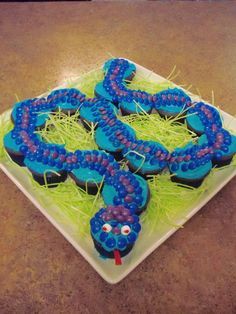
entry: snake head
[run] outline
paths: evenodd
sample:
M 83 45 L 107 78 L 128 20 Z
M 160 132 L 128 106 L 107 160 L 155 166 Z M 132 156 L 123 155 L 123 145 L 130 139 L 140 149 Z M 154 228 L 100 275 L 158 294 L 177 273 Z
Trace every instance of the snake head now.
M 139 222 L 139 218 L 137 215 L 131 214 L 130 210 L 126 208 L 122 205 L 116 206 L 109 206 L 106 208 L 101 208 L 90 221 L 91 230 L 91 234 L 96 248 L 102 256 L 115 259 L 116 264 L 121 264 L 121 257 L 129 253 L 137 239 L 139 233 L 141 229 Z

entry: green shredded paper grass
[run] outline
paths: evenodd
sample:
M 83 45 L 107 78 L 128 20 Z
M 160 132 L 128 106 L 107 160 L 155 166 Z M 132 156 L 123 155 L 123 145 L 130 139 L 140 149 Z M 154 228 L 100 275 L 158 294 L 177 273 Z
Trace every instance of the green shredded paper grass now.
M 170 180 L 170 174 L 166 173 L 151 177 L 148 182 L 151 193 L 151 197 L 146 212 L 140 217 L 143 224 L 147 226 L 151 233 L 156 231 L 161 224 L 166 224 L 177 227 L 181 227 L 177 222 L 184 209 L 191 206 L 208 189 L 211 178 L 218 169 L 213 169 L 207 178 L 199 188 L 186 187 L 182 185 L 175 183 Z M 64 182 L 59 184 L 54 189 L 47 186 L 40 186 L 26 170 L 35 190 L 44 195 L 53 202 L 56 207 L 61 218 L 65 217 L 74 225 L 76 225 L 80 235 L 88 236 L 90 234 L 89 229 L 89 222 L 91 218 L 104 204 L 99 191 L 96 195 L 90 195 L 76 185 L 73 180 L 69 178 Z M 183 146 L 190 141 L 194 141 L 196 138 L 195 134 L 187 130 L 186 125 L 178 122 L 178 117 L 174 119 L 167 119 L 161 118 L 158 114 L 148 115 L 143 112 L 140 114 L 133 114 L 129 116 L 118 116 L 119 119 L 128 124 L 135 130 L 136 134 L 139 139 L 156 141 L 161 143 L 170 151 L 177 147 Z M 68 116 L 60 111 L 55 113 L 51 113 L 44 129 L 37 132 L 49 143 L 64 144 L 66 148 L 71 151 L 78 149 L 98 149 L 94 139 L 94 125 L 89 132 L 78 122 L 79 115 L 79 111 L 74 115 Z M 103 70 L 95 70 L 85 75 L 74 82 L 68 82 L 68 88 L 77 88 L 89 97 L 94 97 L 94 89 L 97 83 L 103 79 Z M 132 81 L 128 84 L 129 88 L 144 90 L 151 93 L 156 93 L 169 87 L 173 87 L 173 83 L 169 81 L 164 81 L 158 84 L 149 78 L 137 74 Z M 12 129 L 13 125 L 9 118 L 4 118 L 2 115 L 0 122 L 0 158 L 4 159 L 7 155 L 3 146 L 3 137 L 8 131 Z M 42 205 L 47 207 L 47 202 L 42 199 Z M 236 164 L 236 157 L 230 165 L 231 166 Z M 126 165 L 124 161 L 121 161 L 122 167 Z
M 95 196 L 89 194 L 85 191 L 76 185 L 74 181 L 69 177 L 65 182 L 59 183 L 57 187 L 51 188 L 48 186 L 40 186 L 32 177 L 32 186 L 36 191 L 40 192 L 53 202 L 54 205 L 58 208 L 59 212 L 57 217 L 62 220 L 65 218 L 73 223 L 76 227 L 78 233 L 82 236 L 87 236 L 90 234 L 89 225 L 89 221 L 93 216 L 100 208 L 104 206 L 104 203 L 99 190 Z M 42 204 L 45 206 L 47 204 Z
M 4 115 L 1 115 L 0 118 L 0 161 L 5 157 L 6 157 L 7 154 L 4 148 L 3 141 L 4 135 L 8 133 L 13 127 L 13 124 L 10 118 Z
M 70 151 L 75 151 L 76 149 L 87 150 L 97 149 L 97 146 L 94 140 L 94 126 L 92 126 L 88 133 L 81 123 L 78 123 L 79 115 L 79 110 L 73 115 L 67 115 L 60 111 L 49 114 L 49 118 L 46 122 L 45 128 L 39 131 L 36 131 L 36 133 L 43 137 L 46 142 L 58 144 L 64 144 L 66 149 Z
M 170 151 L 174 150 L 174 148 L 183 146 L 189 142 L 194 141 L 196 137 L 195 133 L 189 131 L 186 125 L 178 122 L 178 118 L 168 119 L 162 118 L 157 114 L 152 114 L 150 115 L 142 113 L 143 114 L 134 114 L 127 116 L 119 117 L 119 119 L 131 126 L 135 131 L 138 139 L 146 140 L 150 140 L 158 142 L 165 146 Z

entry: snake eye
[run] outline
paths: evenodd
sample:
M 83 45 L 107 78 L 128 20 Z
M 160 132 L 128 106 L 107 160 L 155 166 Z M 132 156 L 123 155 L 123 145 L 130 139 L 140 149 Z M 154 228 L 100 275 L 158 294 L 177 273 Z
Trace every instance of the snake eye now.
M 121 232 L 123 235 L 128 235 L 131 231 L 130 227 L 128 225 L 124 225 L 123 227 L 122 225 Z
M 109 233 L 112 229 L 111 225 L 107 223 L 106 223 L 102 226 L 102 230 L 105 232 Z

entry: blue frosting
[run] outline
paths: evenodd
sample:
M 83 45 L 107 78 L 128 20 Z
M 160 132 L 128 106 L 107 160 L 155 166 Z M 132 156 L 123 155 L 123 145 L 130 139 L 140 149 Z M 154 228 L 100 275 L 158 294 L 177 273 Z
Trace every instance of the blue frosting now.
M 185 109 L 187 105 L 191 104 L 191 100 L 189 96 L 180 89 L 176 88 L 169 88 L 166 90 L 164 90 L 156 94 L 154 97 L 158 98 L 157 99 L 154 105 L 155 109 L 158 111 L 164 111 L 166 115 L 175 116 L 180 113 Z
M 179 168 L 175 173 L 176 174 L 178 178 L 190 180 L 199 180 L 206 176 L 211 170 L 212 168 L 212 162 L 210 161 L 209 160 L 206 164 L 198 166 L 198 167 L 192 170 L 188 169 L 186 172 L 182 171 L 182 167 L 181 166 L 187 163 L 183 162 L 179 163 L 180 167 Z
M 171 171 L 179 178 L 181 179 L 194 180 L 200 180 L 204 177 L 210 172 L 212 168 L 212 164 L 211 159 L 209 156 L 199 159 L 195 158 L 194 160 L 187 161 L 183 161 L 178 163 L 178 169 L 172 170 L 174 169 L 170 166 Z M 176 148 L 175 151 L 177 154 L 182 155 L 179 153 L 186 151 L 187 149 L 191 151 L 191 149 L 196 147 L 194 143 L 190 142 L 182 148 Z M 207 144 L 207 139 L 206 135 L 202 135 L 198 140 L 198 143 L 199 147 L 203 144 Z M 190 169 L 190 168 L 194 168 L 195 169 Z
M 68 102 L 62 102 L 62 101 L 58 103 L 58 107 L 62 110 L 73 110 L 77 109 L 72 103 Z
M 231 139 L 231 144 L 227 145 L 223 145 L 225 146 L 223 148 L 219 150 L 215 150 L 214 154 L 214 158 L 217 160 L 227 159 L 227 157 L 232 157 L 236 152 L 236 136 L 234 135 L 230 135 Z
M 135 114 L 135 113 L 139 113 L 144 111 L 143 110 L 147 112 L 150 112 L 152 108 L 150 104 L 140 103 L 136 102 L 139 104 L 137 105 L 135 101 L 129 102 L 122 101 L 120 104 L 120 108 L 123 108 L 124 110 Z
M 141 189 L 142 189 L 141 194 L 141 195 L 143 199 L 141 206 L 142 207 L 146 205 L 148 201 L 149 195 L 149 188 L 147 184 L 146 180 L 141 177 L 137 175 L 134 175 L 138 181 Z
M 111 185 L 105 184 L 102 191 L 102 196 L 104 200 L 104 202 L 108 205 L 115 205 L 114 199 L 117 195 L 117 192 L 115 188 Z M 146 181 L 141 177 L 137 175 L 133 175 L 137 180 L 141 189 L 142 189 L 141 194 L 142 198 L 143 198 L 142 202 L 140 206 L 141 207 L 145 206 L 147 203 L 149 195 L 149 189 Z
M 35 125 L 37 127 L 42 127 L 45 123 L 48 118 L 48 114 L 49 110 L 47 109 L 42 109 L 37 115 L 37 119 Z M 17 108 L 18 108 L 23 105 L 22 104 L 26 102 L 27 100 L 25 101 L 16 103 L 13 108 L 11 114 L 13 122 L 15 122 L 17 117 Z M 48 112 L 44 114 L 43 112 Z
M 85 105 L 80 108 L 80 116 L 81 118 L 93 123 L 97 122 L 97 120 L 100 114 L 98 108 L 99 108 L 97 104 L 86 104 L 86 107 Z M 112 114 L 116 115 L 118 114 L 118 110 L 112 103 L 108 102 L 106 102 L 105 107 L 106 105 L 106 110 L 109 111 L 109 114 L 110 116 L 112 111 Z M 99 120 L 101 123 L 100 119 Z
M 187 114 L 186 121 L 187 123 L 190 128 L 196 131 L 201 134 L 204 133 L 205 127 L 198 116 L 197 113 L 196 114 L 188 115 Z
M 201 135 L 198 139 L 198 141 L 197 141 L 199 145 L 208 144 L 208 140 L 206 135 L 205 134 Z M 193 145 L 191 141 L 190 143 L 186 145 L 186 148 L 192 144 Z
M 213 123 L 217 125 L 217 126 L 221 128 L 222 127 L 222 123 L 220 115 L 217 109 L 210 106 L 202 102 L 198 102 L 200 103 L 196 103 L 194 107 L 189 109 L 187 113 L 186 121 L 189 127 L 195 131 L 201 134 L 205 132 L 206 127 L 210 127 Z M 201 110 L 202 106 L 209 110 L 212 116 L 212 120 L 207 117 L 205 115 Z
M 102 127 L 98 127 L 95 132 L 95 140 L 97 145 L 102 149 L 106 150 L 110 152 L 115 152 L 121 149 L 125 146 L 117 140 L 115 138 L 112 142 L 111 140 L 111 137 L 113 137 L 113 132 L 111 127 L 110 130 L 106 131 Z M 129 126 L 125 124 L 124 125 L 125 129 L 129 132 L 130 136 L 136 137 L 135 136 L 135 131 Z
M 113 233 L 112 230 L 109 232 L 105 232 L 101 229 L 105 223 L 101 217 L 102 213 L 106 210 L 102 208 L 95 216 L 96 217 L 92 218 L 90 223 L 91 227 L 91 233 L 93 237 L 98 243 L 102 244 L 102 246 L 107 252 L 111 252 L 115 250 L 124 251 L 128 245 L 133 245 L 136 240 L 137 240 L 139 233 L 141 229 L 138 216 L 134 215 L 134 223 L 123 222 L 121 223 L 114 220 L 109 221 L 105 222 L 112 226 L 112 228 L 117 227 L 121 229 L 124 226 L 130 226 L 130 232 L 127 236 L 120 233 L 119 235 Z
M 101 82 L 97 84 L 95 88 L 95 93 L 96 95 L 104 98 L 110 101 L 114 101 L 114 97 L 107 92 L 103 85 L 103 82 Z M 129 79 L 133 74 L 136 70 L 136 68 L 134 64 L 130 63 L 128 63 L 128 67 L 125 71 L 123 75 L 123 79 Z M 104 65 L 103 69 L 106 73 L 111 66 L 111 65 L 114 60 L 115 59 L 109 59 Z
M 64 89 L 54 90 L 49 96 L 49 98 L 57 97 L 56 98 L 53 102 L 55 105 L 56 103 L 56 109 L 60 109 L 66 111 L 74 111 L 79 109 L 81 102 L 85 97 L 85 95 L 81 93 L 81 92 L 74 88 L 70 88 L 72 89 Z
M 71 171 L 74 176 L 80 181 L 92 183 L 99 183 L 102 181 L 103 177 L 103 176 L 98 173 L 98 171 L 89 169 L 87 168 L 79 168 Z
M 158 107 L 158 111 L 164 111 L 164 112 L 173 116 L 177 115 L 182 112 L 183 108 L 181 107 L 180 107 L 173 105 L 163 105 Z
M 129 62 L 129 67 L 125 70 L 124 75 L 124 79 L 125 79 L 129 78 L 132 74 L 136 72 L 136 66 L 132 63 Z M 111 59 L 106 62 L 105 63 L 103 67 L 103 69 L 106 73 L 107 72 L 111 65 L 112 61 L 116 60 L 115 59 Z
M 102 191 L 102 195 L 104 202 L 108 205 L 114 205 L 114 198 L 117 194 L 116 190 L 113 186 L 105 184 Z
M 30 159 L 26 157 L 24 160 L 24 163 L 26 167 L 28 167 L 29 170 L 35 173 L 40 175 L 41 176 L 45 174 L 43 173 L 49 174 L 47 173 L 54 172 L 59 172 L 62 170 L 58 168 L 59 167 L 48 165 L 47 163 L 46 165 L 41 162 L 37 162 L 36 160 L 31 161 Z
M 20 152 L 20 148 L 22 144 L 22 142 L 18 144 L 15 142 L 17 142 L 15 138 L 14 140 L 12 137 L 12 132 L 8 132 L 4 137 L 3 143 L 4 141 L 4 146 L 8 149 L 16 153 L 19 153 Z
M 113 101 L 113 97 L 107 92 L 103 86 L 103 83 L 101 82 L 99 83 L 95 86 L 95 94 L 100 97 L 102 97 L 112 102 Z
M 95 106 L 88 107 L 82 106 L 84 107 L 81 107 L 80 111 L 80 115 L 81 119 L 84 119 L 90 122 L 93 122 L 94 123 L 96 119 L 96 116 L 94 116 L 94 111 L 92 110 L 94 107 Z
M 157 173 L 167 166 L 167 161 L 163 160 L 163 161 L 149 153 L 139 153 L 144 156 L 145 156 L 145 159 L 137 154 L 135 153 L 131 150 L 130 152 L 126 154 L 126 158 L 135 170 L 136 169 L 140 169 L 140 172 L 144 174 L 151 173 Z M 164 146 L 158 143 L 151 141 L 145 141 L 146 148 L 147 147 L 153 147 L 151 148 L 156 150 L 154 151 L 161 150 L 163 154 L 168 154 L 168 152 Z

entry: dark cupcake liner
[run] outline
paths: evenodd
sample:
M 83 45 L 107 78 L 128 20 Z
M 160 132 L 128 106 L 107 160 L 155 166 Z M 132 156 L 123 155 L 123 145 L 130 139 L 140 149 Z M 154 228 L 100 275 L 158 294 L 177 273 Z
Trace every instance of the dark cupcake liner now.
M 114 253 L 113 251 L 109 252 L 104 249 L 100 243 L 96 241 L 92 235 L 91 234 L 94 244 L 94 245 L 96 249 L 100 255 L 107 258 L 114 259 Z M 126 249 L 122 251 L 119 251 L 121 257 L 123 257 L 130 253 L 130 252 L 132 249 L 134 245 L 135 244 L 132 244 L 128 245 Z
M 76 185 L 83 189 L 85 191 L 89 194 L 94 195 L 96 195 L 99 189 L 100 184 L 101 186 L 101 182 L 99 182 L 96 184 L 93 182 L 85 182 L 78 179 L 73 173 L 69 173 L 70 177 L 75 181 Z M 102 186 L 100 190 L 100 191 L 102 190 Z M 103 185 L 103 182 L 102 184 Z
M 20 166 L 25 166 L 24 163 L 25 156 L 19 152 L 15 152 L 5 147 L 5 149 L 7 152 L 12 161 L 19 165 Z
M 60 176 L 55 174 L 51 172 L 47 173 L 45 176 L 37 173 L 29 169 L 32 174 L 33 177 L 35 181 L 36 181 L 41 185 L 45 185 L 47 184 L 49 188 L 51 188 L 56 187 L 59 183 L 64 182 L 67 178 L 67 173 L 68 172 L 64 171 L 59 172 Z M 46 181 L 45 183 L 45 178 L 46 176 Z

